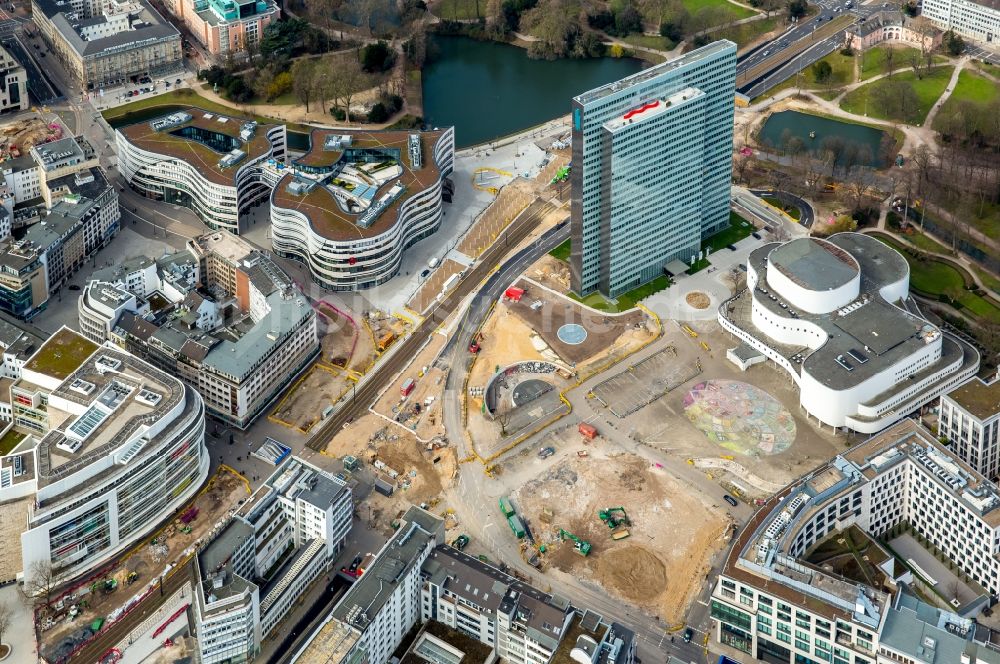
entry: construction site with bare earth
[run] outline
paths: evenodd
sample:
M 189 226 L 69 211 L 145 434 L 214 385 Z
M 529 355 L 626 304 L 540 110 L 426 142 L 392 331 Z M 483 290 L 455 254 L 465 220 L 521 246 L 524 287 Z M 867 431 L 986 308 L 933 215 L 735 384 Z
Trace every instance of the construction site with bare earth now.
M 511 501 L 526 522 L 534 525 L 535 546 L 542 550 L 540 565 L 553 567 L 556 574 L 594 582 L 617 597 L 671 623 L 681 619 L 692 597 L 700 588 L 712 556 L 724 546 L 731 526 L 719 508 L 702 502 L 662 468 L 628 452 L 606 450 L 594 444 L 585 458 L 570 450 L 553 459 L 543 472 L 511 493 Z M 573 536 L 590 546 L 585 556 Z

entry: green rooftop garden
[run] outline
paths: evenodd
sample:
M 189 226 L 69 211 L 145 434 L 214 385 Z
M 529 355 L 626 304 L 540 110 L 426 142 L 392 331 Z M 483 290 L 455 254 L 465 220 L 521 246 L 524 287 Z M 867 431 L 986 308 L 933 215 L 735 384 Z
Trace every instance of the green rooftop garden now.
M 67 329 L 62 329 L 50 338 L 26 364 L 25 369 L 32 370 L 61 379 L 66 378 L 82 365 L 85 360 L 97 350 L 98 346 L 77 333 Z

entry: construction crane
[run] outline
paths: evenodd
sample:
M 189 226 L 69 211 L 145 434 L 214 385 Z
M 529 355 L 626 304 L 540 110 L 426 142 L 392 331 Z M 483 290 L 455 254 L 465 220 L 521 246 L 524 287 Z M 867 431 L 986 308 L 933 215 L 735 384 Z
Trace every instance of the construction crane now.
M 568 539 L 574 541 L 574 550 L 579 554 L 583 556 L 589 555 L 591 548 L 591 544 L 588 542 L 579 538 L 573 534 L 560 528 L 559 533 L 560 540 L 564 540 Z
M 631 523 L 623 506 L 611 507 L 599 511 L 598 515 L 601 521 L 605 523 L 612 531 L 622 525 L 630 527 Z

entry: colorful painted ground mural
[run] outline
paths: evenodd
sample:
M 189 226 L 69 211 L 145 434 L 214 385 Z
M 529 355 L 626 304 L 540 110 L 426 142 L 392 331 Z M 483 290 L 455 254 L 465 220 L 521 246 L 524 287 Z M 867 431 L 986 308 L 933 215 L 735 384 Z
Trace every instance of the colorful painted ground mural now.
M 744 382 L 725 380 L 711 380 L 696 384 L 686 395 L 683 402 L 686 415 L 694 426 L 719 445 L 729 451 L 746 456 L 766 456 L 780 453 L 791 447 L 796 435 L 796 425 L 791 413 L 767 392 Z

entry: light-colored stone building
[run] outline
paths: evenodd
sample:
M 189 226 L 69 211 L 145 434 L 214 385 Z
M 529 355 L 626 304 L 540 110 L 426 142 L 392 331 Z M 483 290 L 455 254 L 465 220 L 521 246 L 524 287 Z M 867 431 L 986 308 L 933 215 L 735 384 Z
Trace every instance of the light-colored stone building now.
M 145 0 L 104 0 L 100 2 L 53 0 L 32 0 L 32 17 L 43 37 L 74 79 L 85 89 L 92 90 L 134 82 L 142 76 L 154 77 L 183 70 L 183 54 L 180 31 L 168 22 Z

